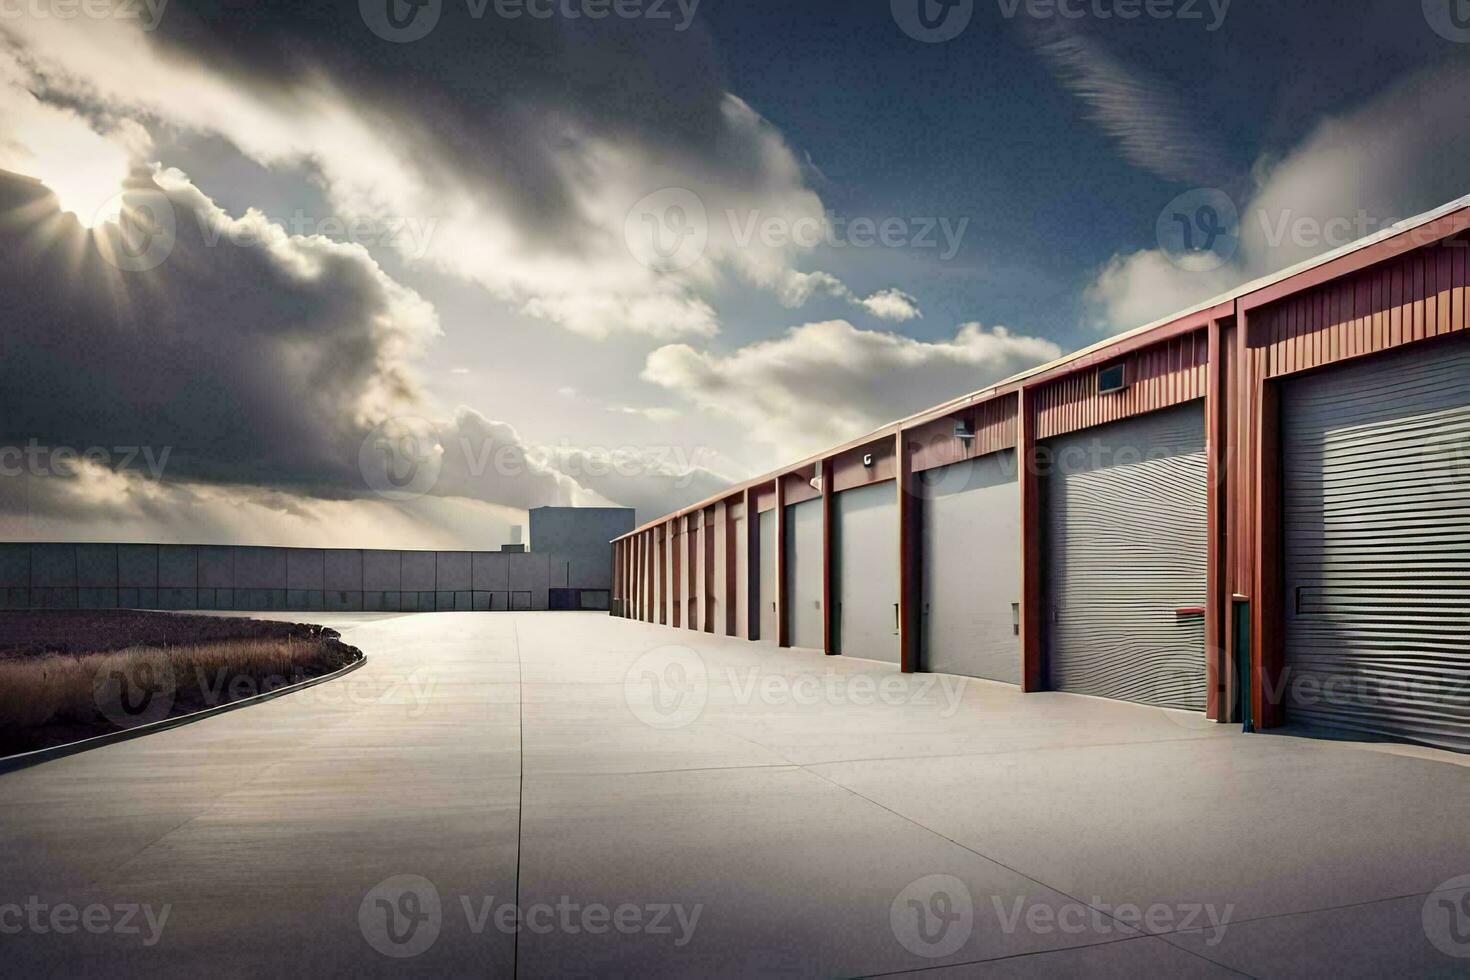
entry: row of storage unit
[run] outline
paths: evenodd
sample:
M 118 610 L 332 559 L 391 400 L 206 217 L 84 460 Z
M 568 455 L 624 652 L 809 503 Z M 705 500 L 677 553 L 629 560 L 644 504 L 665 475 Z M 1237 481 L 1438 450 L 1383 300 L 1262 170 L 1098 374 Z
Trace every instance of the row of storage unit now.
M 1007 683 L 1203 713 L 1214 720 L 1470 750 L 1470 266 L 1470 211 L 1461 200 L 1385 234 L 886 428 L 642 527 L 615 542 L 614 611 L 646 621 Z

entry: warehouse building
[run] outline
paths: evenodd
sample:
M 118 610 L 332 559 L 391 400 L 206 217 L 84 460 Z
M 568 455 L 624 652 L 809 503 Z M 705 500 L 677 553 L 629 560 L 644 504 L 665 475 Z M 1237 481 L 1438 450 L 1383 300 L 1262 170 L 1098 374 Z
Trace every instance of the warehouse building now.
M 0 543 L 0 609 L 118 609 L 379 612 L 609 610 L 613 570 L 611 537 L 632 528 L 635 513 L 629 508 L 544 507 L 530 510 L 531 547 L 520 541 L 519 527 L 512 529 L 512 541 L 495 550 L 449 551 L 130 543 Z
M 1470 197 L 1201 305 L 914 416 L 635 529 L 615 541 L 614 613 L 646 622 L 895 663 L 905 671 L 937 671 L 1191 711 L 1255 730 L 1282 726 L 1470 751 L 1470 282 Z

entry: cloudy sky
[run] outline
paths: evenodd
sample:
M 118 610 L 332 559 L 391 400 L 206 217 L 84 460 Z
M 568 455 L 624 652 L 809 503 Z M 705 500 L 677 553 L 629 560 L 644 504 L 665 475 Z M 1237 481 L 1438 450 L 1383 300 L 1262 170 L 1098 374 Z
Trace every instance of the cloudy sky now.
M 371 0 L 294 4 L 228 0 L 0 0 L 0 538 L 419 546 L 496 544 L 538 504 L 624 504 L 647 520 L 729 483 L 1157 317 L 1470 192 L 1470 24 L 1452 0 L 1266 3 L 1243 0 L 808 0 Z

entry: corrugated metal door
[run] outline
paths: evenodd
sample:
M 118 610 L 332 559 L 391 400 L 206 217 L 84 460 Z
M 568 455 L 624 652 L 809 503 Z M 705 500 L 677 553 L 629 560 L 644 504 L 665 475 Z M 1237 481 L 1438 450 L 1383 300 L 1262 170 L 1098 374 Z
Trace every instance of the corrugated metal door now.
M 1047 440 L 1049 474 L 1045 479 L 1044 555 L 1047 595 L 1047 661 L 1052 689 L 1191 710 L 1204 711 L 1206 698 L 1203 612 L 1207 590 L 1207 468 L 1202 401 Z
M 923 668 L 928 671 L 954 673 L 1017 684 L 1021 681 L 1020 641 L 1017 628 L 1021 578 L 1020 504 L 1015 452 L 1010 450 L 917 473 L 916 483 L 923 500 L 922 534 L 923 544 Z
M 776 623 L 776 569 L 777 545 L 776 530 L 777 516 L 774 509 L 759 513 L 759 524 L 759 639 L 773 644 L 778 642 Z
M 787 506 L 786 536 L 787 578 L 787 608 L 790 619 L 789 641 L 792 646 L 819 649 L 823 647 L 822 566 L 822 517 L 821 500 L 815 499 Z
M 1321 728 L 1370 734 L 1470 752 L 1470 348 L 1458 343 L 1412 349 L 1286 383 L 1283 393 L 1284 522 L 1286 565 L 1286 704 L 1289 721 Z
M 898 626 L 898 518 L 895 483 L 890 481 L 836 493 L 834 503 L 835 524 L 833 565 L 837 577 L 836 592 L 838 607 L 837 650 L 843 655 L 899 663 Z

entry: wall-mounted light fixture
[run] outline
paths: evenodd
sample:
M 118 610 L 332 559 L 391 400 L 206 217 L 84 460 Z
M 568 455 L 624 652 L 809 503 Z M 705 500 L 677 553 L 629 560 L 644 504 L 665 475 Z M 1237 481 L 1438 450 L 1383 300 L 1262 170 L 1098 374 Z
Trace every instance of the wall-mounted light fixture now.
M 870 453 L 865 453 L 862 458 L 862 465 L 866 468 L 872 468 L 874 465 L 874 456 Z
M 956 419 L 954 423 L 954 437 L 962 442 L 968 447 L 972 442 L 975 436 L 974 428 L 971 422 L 967 419 Z

